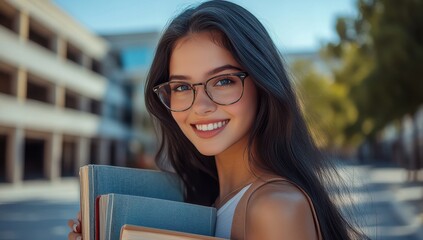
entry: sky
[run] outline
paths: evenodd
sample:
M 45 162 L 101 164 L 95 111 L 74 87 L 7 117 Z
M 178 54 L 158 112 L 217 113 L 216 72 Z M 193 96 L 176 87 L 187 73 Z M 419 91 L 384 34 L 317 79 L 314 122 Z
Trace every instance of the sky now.
M 290 52 L 300 52 L 315 51 L 328 41 L 336 41 L 335 25 L 337 17 L 346 15 L 354 16 L 356 12 L 355 7 L 355 0 L 231 0 L 242 6 L 254 14 L 264 25 L 281 51 Z M 162 31 L 170 19 L 175 16 L 188 6 L 197 4 L 201 1 L 187 0 L 51 0 L 63 10 L 87 28 L 96 33 L 117 33 L 137 31 Z

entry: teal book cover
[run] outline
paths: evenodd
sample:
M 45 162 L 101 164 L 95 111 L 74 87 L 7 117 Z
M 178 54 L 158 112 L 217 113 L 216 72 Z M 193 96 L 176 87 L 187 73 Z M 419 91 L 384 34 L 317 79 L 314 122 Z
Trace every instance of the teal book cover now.
M 80 168 L 81 213 L 82 217 L 82 232 L 84 240 L 93 240 L 95 237 L 95 202 L 97 197 L 104 194 L 113 193 L 148 197 L 183 202 L 183 183 L 176 174 L 160 171 L 121 167 L 101 165 L 87 165 Z
M 108 194 L 102 195 L 99 202 L 103 202 L 99 207 L 101 216 L 99 217 L 101 224 L 99 230 L 99 240 L 106 240 L 119 239 L 120 231 L 123 225 L 127 224 L 153 228 L 210 236 L 214 236 L 216 217 L 216 208 L 175 201 L 145 197 L 117 194 Z

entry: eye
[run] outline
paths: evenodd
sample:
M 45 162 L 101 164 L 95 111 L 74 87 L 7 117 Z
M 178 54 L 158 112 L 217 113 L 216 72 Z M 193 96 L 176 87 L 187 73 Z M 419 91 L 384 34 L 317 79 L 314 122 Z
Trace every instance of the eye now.
M 232 79 L 228 78 L 223 78 L 225 79 L 221 79 L 216 82 L 214 86 L 225 86 L 233 84 L 234 81 Z
M 187 91 L 191 90 L 191 89 L 190 85 L 186 84 L 176 84 L 172 87 L 172 91 L 176 92 L 180 92 Z

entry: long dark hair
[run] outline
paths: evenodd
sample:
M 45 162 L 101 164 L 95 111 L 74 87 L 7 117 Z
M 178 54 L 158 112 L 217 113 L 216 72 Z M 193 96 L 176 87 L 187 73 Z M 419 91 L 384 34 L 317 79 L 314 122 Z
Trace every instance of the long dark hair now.
M 221 36 L 217 42 L 230 51 L 235 59 L 254 80 L 258 95 L 258 105 L 257 116 L 252 127 L 249 138 L 249 160 L 252 165 L 284 177 L 294 182 L 304 189 L 311 198 L 316 210 L 324 239 L 351 239 L 363 237 L 346 221 L 329 196 L 324 184 L 331 181 L 334 169 L 324 158 L 313 142 L 298 105 L 296 95 L 287 76 L 280 54 L 263 25 L 248 11 L 234 3 L 223 1 L 210 1 L 188 9 L 179 15 L 170 23 L 160 39 L 149 74 L 145 91 L 147 109 L 151 113 L 158 130 L 161 142 L 156 159 L 159 166 L 163 167 L 166 162 L 181 176 L 186 186 L 186 201 L 199 204 L 211 205 L 217 197 L 219 190 L 216 165 L 213 157 L 205 156 L 200 153 L 182 132 L 168 111 L 153 92 L 153 87 L 168 80 L 170 56 L 176 41 L 191 33 L 206 32 L 218 32 Z

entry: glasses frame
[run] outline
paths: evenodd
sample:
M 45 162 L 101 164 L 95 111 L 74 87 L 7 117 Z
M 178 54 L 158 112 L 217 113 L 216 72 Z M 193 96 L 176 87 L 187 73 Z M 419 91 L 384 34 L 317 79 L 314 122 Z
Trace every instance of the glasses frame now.
M 187 110 L 191 108 L 193 105 L 195 101 L 197 93 L 196 87 L 202 85 L 203 85 L 205 93 L 211 101 L 219 105 L 224 106 L 235 104 L 237 102 L 242 98 L 244 91 L 244 80 L 248 77 L 248 73 L 246 72 L 237 72 L 235 73 L 223 74 L 212 77 L 201 83 L 197 83 L 191 84 L 184 81 L 169 81 L 158 85 L 154 87 L 153 88 L 154 93 L 155 92 L 162 103 L 167 109 L 173 112 L 182 112 Z M 242 90 L 241 94 L 239 98 L 233 102 L 228 104 L 223 104 L 219 103 L 212 99 L 212 98 L 208 92 L 206 87 L 208 83 L 209 82 L 217 78 L 224 77 L 226 76 L 236 76 L 240 78 L 242 85 Z M 159 94 L 159 89 L 164 86 L 168 85 L 171 83 L 183 83 L 189 85 L 193 93 L 193 97 L 190 106 L 185 109 L 181 110 L 173 110 L 165 104 Z

